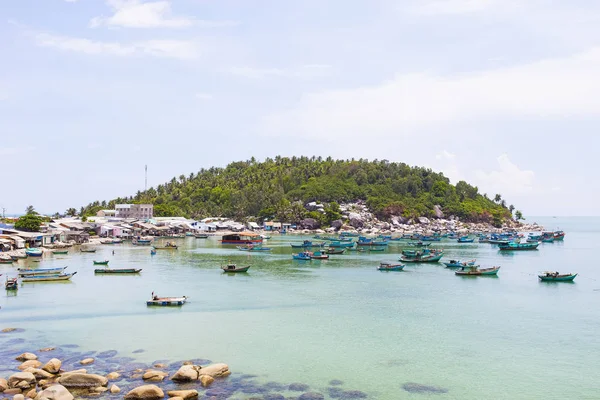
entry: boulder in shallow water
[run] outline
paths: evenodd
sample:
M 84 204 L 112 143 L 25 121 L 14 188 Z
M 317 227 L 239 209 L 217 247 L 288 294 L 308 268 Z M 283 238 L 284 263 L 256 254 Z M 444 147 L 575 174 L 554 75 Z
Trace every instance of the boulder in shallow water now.
M 217 363 L 201 368 L 199 375 L 208 375 L 214 378 L 219 378 L 229 376 L 231 373 L 227 364 L 221 363 Z
M 187 382 L 195 380 L 199 380 L 198 379 L 200 375 L 200 371 L 201 367 L 192 365 L 183 365 L 171 378 L 171 380 L 181 382 Z
M 434 386 L 421 384 L 412 382 L 408 382 L 401 387 L 406 391 L 410 393 L 433 394 L 443 394 L 448 392 L 448 389 L 443 388 Z
M 36 397 L 35 400 L 73 400 L 74 398 L 72 394 L 62 385 L 53 385 L 40 392 Z
M 111 394 L 115 394 L 120 393 L 121 390 L 117 385 L 113 384 L 110 388 L 110 390 L 109 388 Z
M 155 385 L 143 385 L 132 390 L 125 395 L 124 399 L 129 400 L 158 400 L 164 398 L 164 393 L 162 389 Z
M 43 348 L 37 351 L 41 352 L 48 352 L 56 350 L 56 347 L 45 347 L 47 348 Z
M 0 393 L 4 392 L 7 388 L 8 390 L 8 383 L 6 379 L 0 378 Z
M 201 383 L 202 387 L 208 387 L 213 383 L 215 379 L 211 376 L 207 375 L 201 375 L 199 379 Z
M 23 362 L 31 360 L 37 360 L 38 358 L 35 354 L 27 352 L 16 357 L 16 360 L 19 361 Z
M 23 362 L 18 368 L 18 369 L 23 371 L 29 368 L 39 368 L 42 364 L 40 361 L 36 360 L 30 360 Z
M 62 364 L 60 360 L 56 358 L 53 358 L 47 362 L 42 368 L 43 370 L 48 372 L 52 374 L 57 374 L 60 370 Z
M 3 333 L 8 333 L 16 331 L 19 328 L 5 328 L 0 331 Z
M 185 400 L 196 398 L 200 395 L 199 394 L 197 390 L 173 390 L 175 391 L 171 391 L 167 392 L 167 395 L 172 398 L 177 397 L 179 397 Z
M 117 372 L 112 372 L 108 374 L 107 373 L 106 378 L 109 380 L 116 380 L 120 378 L 121 376 L 121 374 Z
M 162 381 L 168 375 L 167 373 L 163 371 L 153 370 L 148 370 L 143 374 L 142 379 L 147 381 L 158 382 Z
M 300 383 L 293 383 L 288 386 L 288 390 L 293 391 L 306 391 L 310 388 L 309 387 L 307 384 Z
M 86 358 L 80 361 L 81 366 L 82 365 L 89 365 L 95 362 L 94 358 Z
M 34 399 L 36 398 L 38 393 L 37 393 L 36 389 L 32 389 L 24 396 L 27 398 Z
M 324 400 L 324 398 L 325 398 L 323 394 L 316 392 L 307 392 L 305 393 L 304 393 L 298 397 L 298 400 Z
M 36 383 L 36 379 L 34 375 L 30 372 L 21 372 L 11 375 L 7 381 L 9 388 L 28 389 L 35 387 Z
M 28 368 L 24 371 L 26 372 L 30 372 L 35 376 L 37 380 L 47 379 L 51 379 L 55 376 L 53 375 L 48 372 L 41 369 L 33 368 Z
M 72 373 L 63 376 L 59 378 L 58 383 L 68 388 L 89 388 L 101 386 L 107 386 L 108 382 L 107 378 L 101 375 L 91 374 Z

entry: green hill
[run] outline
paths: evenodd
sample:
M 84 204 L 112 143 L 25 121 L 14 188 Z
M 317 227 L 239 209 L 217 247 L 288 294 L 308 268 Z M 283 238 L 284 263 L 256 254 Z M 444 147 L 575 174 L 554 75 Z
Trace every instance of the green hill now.
M 446 177 L 429 169 L 381 160 L 341 160 L 301 157 L 278 157 L 260 162 L 253 160 L 234 162 L 223 168 L 202 169 L 187 176 L 182 175 L 166 183 L 129 197 L 93 203 L 81 209 L 81 215 L 94 215 L 97 210 L 112 207 L 118 203 L 154 203 L 156 216 L 184 216 L 194 218 L 213 216 L 231 217 L 241 221 L 251 217 L 259 219 L 275 218 L 291 222 L 296 222 L 307 217 L 318 218 L 324 225 L 340 217 L 338 203 L 364 200 L 370 209 L 379 219 L 387 220 L 393 216 L 414 217 L 422 216 L 435 217 L 434 205 L 439 205 L 446 216 L 455 215 L 465 221 L 501 224 L 503 220 L 511 218 L 514 207 L 507 208 L 500 195 L 496 195 L 494 200 L 480 194 L 477 188 L 462 181 L 453 186 Z M 306 211 L 303 205 L 311 201 L 326 203 L 325 214 Z

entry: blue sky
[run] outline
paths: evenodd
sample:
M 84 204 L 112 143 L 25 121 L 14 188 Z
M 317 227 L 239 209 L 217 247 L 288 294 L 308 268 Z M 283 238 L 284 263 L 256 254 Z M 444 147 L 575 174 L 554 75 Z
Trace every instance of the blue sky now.
M 123 0 L 5 0 L 0 7 L 0 139 L 0 157 L 5 175 L 0 204 L 9 213 L 19 213 L 29 204 L 48 214 L 103 199 L 133 194 L 144 186 L 144 164 L 148 164 L 150 186 L 205 167 L 226 165 L 230 161 L 286 155 L 315 155 L 349 158 L 385 159 L 442 170 L 454 182 L 464 179 L 491 195 L 498 193 L 529 215 L 599 215 L 595 204 L 600 188 L 596 175 L 600 97 L 600 5 L 594 1 L 559 2 L 547 0 L 436 0 L 402 1 L 302 0 L 183 0 L 161 1 Z

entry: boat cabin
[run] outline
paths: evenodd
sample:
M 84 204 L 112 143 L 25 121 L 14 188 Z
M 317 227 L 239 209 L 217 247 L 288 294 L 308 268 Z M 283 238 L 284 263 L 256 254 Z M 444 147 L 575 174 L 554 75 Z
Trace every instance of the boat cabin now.
M 223 235 L 221 242 L 223 244 L 233 244 L 238 245 L 245 244 L 249 245 L 260 244 L 264 241 L 261 236 L 251 232 L 239 232 L 241 233 L 236 233 L 225 235 Z

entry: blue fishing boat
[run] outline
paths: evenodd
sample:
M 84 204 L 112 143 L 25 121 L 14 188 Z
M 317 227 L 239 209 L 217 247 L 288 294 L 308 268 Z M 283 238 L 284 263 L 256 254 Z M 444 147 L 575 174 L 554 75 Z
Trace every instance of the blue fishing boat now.
M 41 257 L 43 254 L 43 250 L 41 249 L 34 248 L 30 248 L 25 250 L 26 255 L 32 257 Z
M 406 265 L 402 264 L 395 264 L 387 262 L 381 262 L 379 266 L 376 268 L 380 271 L 402 271 Z
M 427 243 L 425 243 L 420 241 L 418 242 L 409 242 L 408 245 L 415 247 L 428 247 L 432 244 L 431 242 Z
M 573 281 L 578 274 L 559 274 L 559 272 L 552 272 L 548 271 L 543 274 L 539 275 L 538 276 L 541 281 L 552 282 L 569 282 Z
M 502 251 L 518 251 L 531 250 L 535 250 L 539 247 L 540 242 L 532 243 L 508 242 L 510 243 L 503 244 L 499 244 L 499 249 Z
M 18 290 L 18 282 L 17 278 L 7 278 L 7 279 L 5 283 L 5 289 L 8 290 Z
M 456 241 L 459 243 L 473 243 L 475 239 L 474 238 L 470 238 L 467 236 L 462 236 Z
M 554 238 L 556 241 L 560 241 L 564 240 L 565 234 L 565 232 L 559 230 L 554 232 Z
M 316 251 L 316 252 L 310 254 L 311 259 L 322 260 L 324 260 L 329 259 L 329 255 L 320 251 Z
M 298 260 L 309 261 L 311 260 L 311 254 L 313 253 L 307 252 L 303 252 L 296 254 L 292 254 L 294 260 Z
M 311 248 L 313 245 L 312 241 L 306 240 L 304 240 L 304 242 L 300 244 L 296 244 L 292 243 L 291 246 L 293 248 Z
M 443 251 L 439 250 L 430 250 L 426 249 L 422 251 L 403 251 L 400 260 L 401 262 L 418 263 L 429 263 L 438 262 L 443 256 Z
M 444 262 L 447 268 L 461 268 L 465 266 L 470 265 L 470 266 L 475 265 L 476 260 L 471 260 L 467 262 L 465 262 L 458 260 L 451 260 L 448 262 Z
M 188 296 L 176 297 L 159 297 L 154 295 L 154 292 L 151 299 L 146 302 L 147 306 L 181 306 L 185 304 L 187 300 Z
M 441 241 L 441 237 L 437 236 L 423 236 L 419 239 L 422 241 L 434 242 Z
M 333 241 L 329 243 L 329 247 L 336 248 L 349 248 L 354 247 L 354 243 L 352 242 L 347 242 Z

